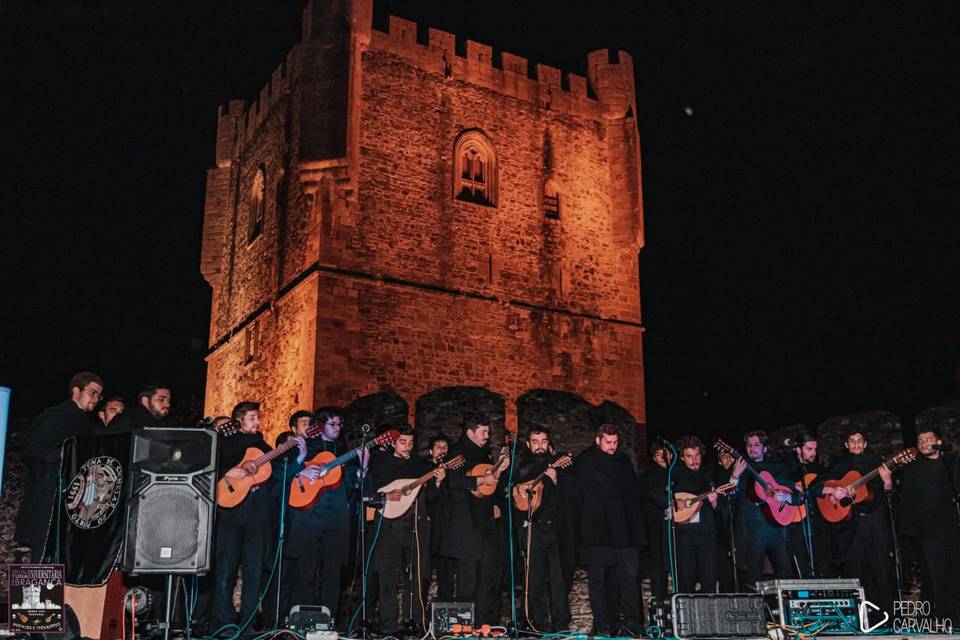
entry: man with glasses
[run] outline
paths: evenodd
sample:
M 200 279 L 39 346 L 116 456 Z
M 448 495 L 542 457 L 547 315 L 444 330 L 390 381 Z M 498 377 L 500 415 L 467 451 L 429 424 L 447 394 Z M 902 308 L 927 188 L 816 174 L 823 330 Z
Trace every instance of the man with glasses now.
M 57 493 L 57 482 L 61 459 L 61 449 L 64 441 L 70 438 L 93 434 L 90 414 L 96 407 L 103 393 L 103 380 L 95 373 L 85 371 L 75 374 L 70 380 L 68 386 L 69 399 L 46 409 L 37 417 L 24 437 L 22 458 L 26 471 L 23 494 L 14 537 L 17 545 L 18 560 L 36 562 L 41 561 Z

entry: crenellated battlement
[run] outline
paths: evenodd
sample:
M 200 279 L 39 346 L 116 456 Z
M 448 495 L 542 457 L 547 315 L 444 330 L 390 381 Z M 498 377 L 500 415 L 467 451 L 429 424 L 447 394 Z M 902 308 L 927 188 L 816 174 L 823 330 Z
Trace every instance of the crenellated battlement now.
M 497 66 L 491 45 L 466 40 L 466 58 L 457 54 L 455 34 L 428 27 L 428 43 L 417 43 L 417 23 L 392 15 L 388 18 L 388 32 L 372 30 L 370 48 L 398 55 L 424 71 L 441 74 L 448 78 L 464 80 L 540 106 L 544 108 L 589 118 L 623 118 L 627 106 L 633 104 L 634 79 L 632 57 L 620 50 L 615 62 L 610 62 L 608 49 L 591 52 L 588 56 L 589 79 L 543 64 L 536 64 L 531 78 L 528 58 L 503 51 Z M 588 94 L 588 82 L 596 97 Z
M 263 86 L 256 100 L 249 104 L 244 100 L 231 100 L 227 105 L 219 105 L 217 117 L 217 141 L 216 160 L 219 167 L 229 166 L 236 145 L 242 146 L 253 134 L 278 100 L 291 90 L 291 79 L 295 76 L 295 72 L 300 44 L 296 44 L 288 53 L 285 60 L 274 70 L 269 81 Z
M 623 51 L 596 50 L 587 54 L 588 73 L 585 77 L 543 64 L 535 64 L 531 73 L 529 59 L 504 50 L 495 56 L 492 46 L 471 40 L 465 42 L 466 57 L 457 54 L 456 34 L 428 27 L 428 43 L 417 43 L 417 22 L 390 15 L 386 32 L 370 29 L 370 24 L 354 25 L 354 29 L 370 34 L 369 42 L 363 37 L 366 49 L 397 55 L 423 71 L 442 75 L 447 79 L 469 82 L 536 105 L 544 109 L 597 120 L 622 118 L 635 109 L 635 93 L 632 56 Z M 302 44 L 298 43 L 291 49 L 252 103 L 235 99 L 219 108 L 216 159 L 218 167 L 229 166 L 235 151 L 251 138 L 278 100 L 292 89 L 291 82 L 301 58 Z M 313 38 L 309 23 L 313 12 L 309 4 L 304 13 L 304 38 Z M 358 11 L 365 21 L 373 14 L 365 11 Z M 356 0 L 360 5 L 370 0 Z

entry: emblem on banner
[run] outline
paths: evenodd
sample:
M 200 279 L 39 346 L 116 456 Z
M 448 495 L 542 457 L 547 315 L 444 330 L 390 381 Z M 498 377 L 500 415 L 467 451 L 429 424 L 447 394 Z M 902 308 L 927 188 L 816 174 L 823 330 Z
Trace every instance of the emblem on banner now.
M 80 529 L 95 529 L 105 523 L 113 514 L 120 500 L 123 480 L 123 471 L 121 463 L 115 458 L 108 456 L 99 456 L 87 460 L 80 468 L 64 492 L 64 508 L 71 522 Z

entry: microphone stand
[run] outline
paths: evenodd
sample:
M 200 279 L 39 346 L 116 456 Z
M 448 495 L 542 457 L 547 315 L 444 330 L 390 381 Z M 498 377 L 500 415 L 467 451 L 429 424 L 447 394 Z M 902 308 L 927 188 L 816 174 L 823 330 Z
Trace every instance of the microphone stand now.
M 938 450 L 939 456 L 943 464 L 944 469 L 947 475 L 953 495 L 953 501 L 956 514 L 956 519 L 955 524 L 960 528 L 960 492 L 957 487 L 956 480 L 953 474 L 942 450 Z
M 806 482 L 807 468 L 802 459 L 799 459 L 801 474 L 800 480 L 802 492 L 802 501 L 805 506 L 805 515 L 801 522 L 801 530 L 803 535 L 805 547 L 808 555 L 807 560 L 809 575 L 811 578 L 816 577 L 816 573 L 813 552 L 813 535 L 811 522 L 813 515 L 812 511 L 813 505 L 809 492 L 809 488 Z
M 888 516 L 891 528 L 894 556 L 894 560 L 897 585 L 898 600 L 903 600 L 903 577 L 902 562 L 893 505 L 893 490 L 889 491 L 885 490 L 885 494 L 888 508 Z
M 674 445 L 670 441 L 663 439 L 663 444 L 668 447 L 671 453 L 671 459 L 668 464 L 667 468 L 666 489 L 667 495 L 668 547 L 670 562 L 670 569 L 673 593 L 677 593 L 678 583 L 678 576 L 676 552 L 676 531 L 673 513 L 675 506 L 672 482 L 672 473 L 678 459 L 677 451 Z
M 734 593 L 740 593 L 740 584 L 737 563 L 737 554 L 735 536 L 735 525 L 736 509 L 733 497 L 738 492 L 734 491 L 728 494 L 724 494 L 728 504 L 729 514 L 728 522 L 731 558 L 734 587 Z
M 359 476 L 358 529 L 360 533 L 361 561 L 361 635 L 364 640 L 368 639 L 367 597 L 367 557 L 365 527 L 366 527 L 364 494 L 366 473 L 362 460 L 362 453 L 360 455 Z M 361 447 L 365 447 L 370 429 L 369 425 L 362 425 Z
M 280 520 L 278 538 L 278 565 L 276 579 L 276 597 L 273 629 L 279 628 L 282 580 L 283 574 L 283 554 L 285 538 L 285 520 L 287 497 L 287 481 L 288 457 L 284 454 L 283 461 L 283 478 L 281 487 L 281 505 Z

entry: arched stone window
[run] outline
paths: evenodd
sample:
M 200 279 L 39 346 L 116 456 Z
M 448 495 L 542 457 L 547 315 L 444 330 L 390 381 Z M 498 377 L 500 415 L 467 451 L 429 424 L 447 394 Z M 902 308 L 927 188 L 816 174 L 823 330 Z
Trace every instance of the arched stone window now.
M 560 219 L 560 194 L 555 181 L 549 178 L 544 184 L 543 197 L 543 208 L 544 214 L 547 218 L 556 219 Z
M 493 147 L 488 138 L 477 130 L 464 132 L 457 140 L 454 150 L 454 197 L 459 200 L 490 206 L 497 206 L 497 158 Z
M 256 172 L 251 189 L 250 204 L 250 213 L 248 229 L 248 244 L 252 242 L 262 233 L 263 229 L 265 213 L 265 168 L 261 165 Z

